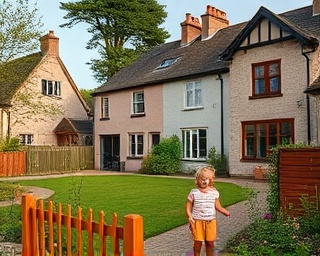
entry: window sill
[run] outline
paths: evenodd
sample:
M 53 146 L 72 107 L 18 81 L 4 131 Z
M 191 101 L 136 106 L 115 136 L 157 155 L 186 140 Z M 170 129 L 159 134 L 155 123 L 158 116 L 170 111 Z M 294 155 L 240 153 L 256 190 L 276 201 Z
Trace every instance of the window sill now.
M 146 116 L 145 113 L 140 113 L 142 114 L 131 114 L 131 118 L 143 117 Z
M 249 100 L 253 100 L 258 99 L 267 98 L 282 97 L 283 97 L 283 94 L 281 93 L 279 94 L 271 94 L 265 95 L 267 94 L 263 95 L 259 95 L 249 96 Z
M 100 118 L 100 121 L 106 121 L 111 119 L 108 117 L 103 117 L 105 118 Z
M 143 159 L 143 156 L 127 156 L 127 160 L 139 160 Z
M 264 163 L 269 161 L 266 157 L 265 159 L 259 158 L 261 159 L 253 158 L 243 158 L 239 161 L 242 162 L 251 162 Z
M 187 161 L 200 162 L 206 162 L 206 159 L 202 158 L 203 159 L 194 159 L 186 158 L 182 158 L 183 161 Z
M 205 108 L 202 106 L 200 107 L 195 107 L 185 108 L 181 111 L 188 111 L 201 110 Z

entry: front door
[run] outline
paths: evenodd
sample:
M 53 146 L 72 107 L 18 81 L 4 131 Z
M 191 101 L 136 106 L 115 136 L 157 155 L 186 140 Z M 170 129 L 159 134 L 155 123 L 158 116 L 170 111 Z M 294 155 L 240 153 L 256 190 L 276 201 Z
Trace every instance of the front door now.
M 107 170 L 120 171 L 120 135 L 105 135 L 100 137 L 101 163 L 100 162 L 101 169 Z

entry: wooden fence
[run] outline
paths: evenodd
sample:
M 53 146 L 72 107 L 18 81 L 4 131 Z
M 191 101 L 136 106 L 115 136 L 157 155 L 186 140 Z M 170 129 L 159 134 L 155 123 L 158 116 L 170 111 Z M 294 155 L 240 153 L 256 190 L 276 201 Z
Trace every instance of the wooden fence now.
M 93 214 L 90 208 L 87 220 L 82 220 L 82 211 L 79 207 L 77 217 L 72 217 L 71 212 L 71 206 L 68 205 L 67 215 L 62 213 L 62 204 L 59 204 L 57 212 L 54 212 L 54 207 L 51 200 L 48 204 L 48 209 L 44 210 L 44 204 L 43 200 L 36 201 L 32 194 L 23 194 L 22 199 L 22 256 L 30 256 L 63 255 L 70 256 L 75 255 L 79 256 L 83 255 L 92 256 L 97 255 L 104 256 L 108 255 L 121 256 L 144 256 L 143 226 L 143 220 L 141 216 L 133 214 L 124 216 L 123 228 L 117 225 L 117 217 L 115 213 L 113 217 L 112 225 L 106 225 L 104 221 L 104 212 L 100 212 L 100 219 L 98 223 L 93 221 Z M 94 249 L 94 235 L 98 236 L 99 244 L 98 255 Z M 109 249 L 106 241 L 109 236 L 113 240 Z M 106 252 L 112 249 L 112 255 Z M 62 247 L 62 242 L 65 242 L 66 247 Z M 65 236 L 67 241 L 61 241 Z M 122 239 L 122 247 L 120 245 Z M 72 244 L 74 240 L 76 244 Z M 86 236 L 86 241 L 83 241 Z
M 25 151 L 23 152 L 0 152 L 0 176 L 7 176 L 5 177 L 12 176 L 16 176 L 25 175 L 26 173 L 26 153 Z
M 303 197 L 309 205 L 315 209 L 319 210 L 320 200 L 320 148 L 304 148 L 302 149 L 280 149 L 279 156 L 279 193 L 280 205 L 283 211 L 292 216 L 298 216 L 304 214 Z

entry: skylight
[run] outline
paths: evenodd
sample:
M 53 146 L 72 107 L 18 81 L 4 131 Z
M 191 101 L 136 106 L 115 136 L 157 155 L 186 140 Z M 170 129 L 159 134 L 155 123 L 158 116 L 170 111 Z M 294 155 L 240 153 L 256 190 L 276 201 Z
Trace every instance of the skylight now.
M 176 58 L 165 59 L 157 68 L 158 69 L 160 69 L 168 67 L 175 63 L 179 58 L 180 57 L 176 57 Z

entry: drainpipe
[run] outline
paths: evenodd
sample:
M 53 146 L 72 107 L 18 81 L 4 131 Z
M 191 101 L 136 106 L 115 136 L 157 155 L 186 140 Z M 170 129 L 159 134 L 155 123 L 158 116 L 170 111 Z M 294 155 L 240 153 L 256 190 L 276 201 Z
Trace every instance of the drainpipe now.
M 308 95 L 306 95 L 307 109 L 307 137 L 308 145 L 310 145 L 311 141 L 311 123 L 310 106 L 310 96 Z M 310 51 L 306 52 L 303 51 L 303 45 L 301 51 L 302 55 L 306 58 L 307 78 L 307 87 L 309 87 L 310 83 L 310 60 L 307 54 L 314 52 L 315 52 L 315 48 L 313 47 L 314 48 Z
M 217 79 L 221 80 L 220 81 L 220 90 L 221 96 L 220 94 L 221 100 L 221 157 L 224 156 L 224 111 L 223 107 L 224 103 L 223 98 L 223 88 L 224 82 L 221 74 L 219 74 Z

